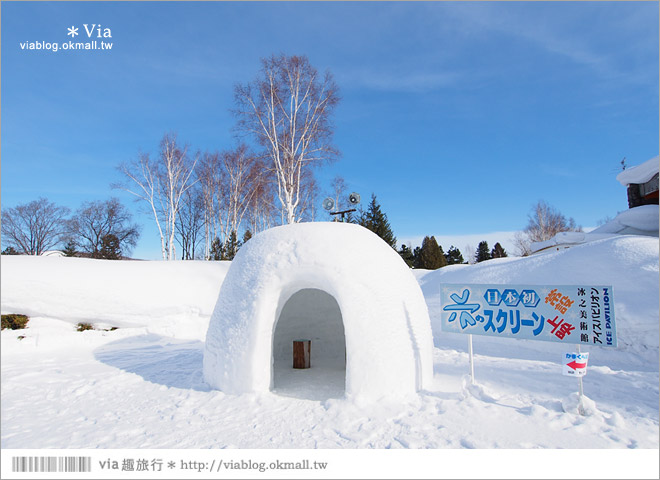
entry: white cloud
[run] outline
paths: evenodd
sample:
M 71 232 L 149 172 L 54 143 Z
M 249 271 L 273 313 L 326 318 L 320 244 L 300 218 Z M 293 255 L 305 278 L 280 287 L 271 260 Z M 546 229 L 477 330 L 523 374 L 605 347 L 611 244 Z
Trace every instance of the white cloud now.
M 396 92 L 406 92 L 421 93 L 431 91 L 436 89 L 450 87 L 456 85 L 461 79 L 461 74 L 454 72 L 404 71 L 398 70 L 370 70 L 363 69 L 355 71 L 347 71 L 341 72 L 337 75 L 339 82 L 381 91 Z
M 614 17 L 615 13 L 608 6 L 588 5 L 577 6 L 571 2 L 543 4 L 507 3 L 476 4 L 471 2 L 458 2 L 443 10 L 443 16 L 453 17 L 462 27 L 464 31 L 486 33 L 490 32 L 521 39 L 548 53 L 566 58 L 574 63 L 591 69 L 600 76 L 604 76 L 613 81 L 621 81 L 636 84 L 646 84 L 657 81 L 657 72 L 652 72 L 641 62 L 642 69 L 631 70 L 629 64 L 620 61 L 630 55 L 628 44 L 635 44 L 634 51 L 636 55 L 642 54 L 641 49 L 648 55 L 657 55 L 657 50 L 649 50 L 652 46 L 647 32 L 642 31 L 648 24 L 640 13 L 641 8 L 618 9 L 619 17 Z M 606 46 L 598 43 L 603 29 L 614 26 L 618 37 L 627 39 L 627 43 Z

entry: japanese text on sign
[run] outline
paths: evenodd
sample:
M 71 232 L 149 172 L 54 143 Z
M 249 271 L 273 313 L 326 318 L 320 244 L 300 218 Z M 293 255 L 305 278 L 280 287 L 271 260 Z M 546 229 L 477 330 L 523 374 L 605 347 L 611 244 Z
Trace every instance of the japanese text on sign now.
M 575 353 L 564 353 L 562 374 L 566 376 L 575 376 L 580 377 L 586 375 L 588 359 L 589 354 L 585 352 L 579 352 Z
M 612 290 L 611 286 L 535 286 L 513 285 L 443 285 L 441 289 L 441 326 L 443 331 L 491 336 L 559 342 L 570 344 L 583 344 L 616 347 L 616 334 Z

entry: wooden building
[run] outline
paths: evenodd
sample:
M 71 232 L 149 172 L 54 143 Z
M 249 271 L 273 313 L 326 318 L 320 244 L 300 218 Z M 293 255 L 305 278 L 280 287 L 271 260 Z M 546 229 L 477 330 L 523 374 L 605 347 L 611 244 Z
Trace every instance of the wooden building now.
M 629 168 L 623 171 L 617 176 L 617 180 L 623 185 L 627 187 L 628 204 L 629 208 L 633 208 L 644 205 L 659 205 L 659 157 L 655 157 L 637 166 Z

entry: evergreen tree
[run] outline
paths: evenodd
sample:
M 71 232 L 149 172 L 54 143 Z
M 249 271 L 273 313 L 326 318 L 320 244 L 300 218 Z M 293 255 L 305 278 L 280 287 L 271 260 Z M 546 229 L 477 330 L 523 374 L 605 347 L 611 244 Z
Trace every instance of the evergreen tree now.
M 242 244 L 244 245 L 248 240 L 252 238 L 252 234 L 250 230 L 249 229 L 245 231 L 245 232 L 242 239 Z
M 446 254 L 445 253 L 441 245 L 438 246 L 439 250 L 440 258 L 439 257 L 440 263 L 439 261 L 440 265 L 438 268 L 441 268 L 447 266 Z M 431 238 L 435 240 L 434 236 L 433 238 L 432 236 Z
M 490 252 L 487 241 L 481 241 L 478 245 L 477 252 L 476 250 L 475 258 L 477 263 L 487 260 L 491 258 Z
M 508 255 L 504 249 L 499 242 L 497 242 L 491 252 L 491 258 L 501 258 L 508 257 Z
M 117 260 L 122 258 L 122 254 L 121 250 L 120 241 L 116 235 L 112 234 L 107 234 L 102 237 L 101 243 L 101 247 L 97 255 L 94 255 L 95 258 L 100 258 L 104 259 Z
M 220 240 L 217 236 L 213 241 L 211 245 L 210 256 L 210 260 L 216 260 L 216 261 L 224 259 L 224 247 L 220 241 Z
M 452 245 L 445 255 L 448 265 L 461 264 L 466 263 L 459 249 Z
M 402 244 L 400 249 L 398 252 L 399 254 L 405 262 L 409 267 L 412 267 L 414 263 L 414 254 L 412 250 L 407 246 L 404 244 Z
M 420 258 L 421 247 L 417 246 L 413 249 L 413 267 L 415 267 L 415 266 L 418 262 L 419 256 Z
M 376 199 L 375 194 L 372 194 L 371 201 L 366 211 L 361 211 L 356 221 L 356 223 L 372 231 L 393 248 L 396 249 L 396 238 L 393 233 L 387 218 L 386 214 L 382 212 L 381 208 Z
M 224 260 L 233 260 L 236 254 L 240 248 L 242 244 L 238 239 L 237 241 L 237 235 L 235 230 L 232 230 L 231 234 L 227 239 L 225 243 L 224 250 Z
M 434 236 L 430 237 L 426 236 L 423 241 L 419 254 L 416 259 L 415 267 L 418 268 L 433 270 L 443 267 L 447 265 L 447 261 L 441 248 L 438 244 Z
M 19 253 L 14 247 L 10 246 L 9 246 L 0 254 L 5 255 L 19 255 Z
M 74 257 L 77 255 L 76 246 L 75 242 L 73 240 L 69 240 L 66 244 L 63 251 L 66 257 Z

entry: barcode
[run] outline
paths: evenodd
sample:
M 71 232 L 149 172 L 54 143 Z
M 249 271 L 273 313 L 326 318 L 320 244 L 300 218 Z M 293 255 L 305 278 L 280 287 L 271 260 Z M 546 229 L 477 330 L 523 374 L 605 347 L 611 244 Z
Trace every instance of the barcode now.
M 50 456 L 30 457 L 25 456 L 21 457 L 12 457 L 12 472 L 91 472 L 91 457 L 58 457 Z

